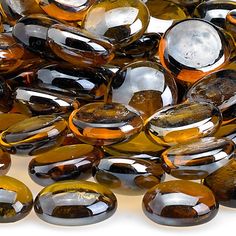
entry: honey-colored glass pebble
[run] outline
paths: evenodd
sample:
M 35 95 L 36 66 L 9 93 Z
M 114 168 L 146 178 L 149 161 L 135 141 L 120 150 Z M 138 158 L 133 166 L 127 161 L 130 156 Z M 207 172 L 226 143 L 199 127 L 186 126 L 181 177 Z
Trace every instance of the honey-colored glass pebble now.
M 230 51 L 229 44 L 226 37 L 222 31 L 211 23 L 198 19 L 186 19 L 175 24 L 167 30 L 160 42 L 159 49 L 159 55 L 162 65 L 175 76 L 180 81 L 187 84 L 191 84 L 212 72 L 224 66 L 228 62 L 230 55 Z
M 114 194 L 110 190 L 105 187 L 95 183 L 84 181 L 78 181 L 72 180 L 70 181 L 64 181 L 57 183 L 51 185 L 44 188 L 37 196 L 35 200 L 34 209 L 39 218 L 49 223 L 60 225 L 67 225 L 74 226 L 91 224 L 100 222 L 112 216 L 116 210 L 117 206 L 117 200 Z
M 60 20 L 71 21 L 77 21 L 82 20 L 88 9 L 95 1 L 96 0 L 56 0 L 52 1 L 46 0 L 36 0 L 36 1 L 43 10 L 50 16 L 54 18 L 56 18 Z
M 56 24 L 51 27 L 48 31 L 47 41 L 51 48 L 54 53 L 60 58 L 70 63 L 78 66 L 89 67 L 98 67 L 107 63 L 112 60 L 114 56 L 113 51 L 113 45 L 105 39 L 98 38 L 98 37 L 89 33 L 84 30 L 74 27 L 66 25 L 60 24 Z
M 166 107 L 156 113 L 151 117 L 146 125 L 146 132 L 149 137 L 153 140 L 159 144 L 171 146 L 207 136 L 209 136 L 217 131 L 221 123 L 221 114 L 218 108 L 213 105 L 209 103 L 185 103 L 177 105 Z
M 0 223 L 5 223 L 14 222 L 22 219 L 27 216 L 30 212 L 32 208 L 33 204 L 33 197 L 31 192 L 26 185 L 18 180 L 11 177 L 5 176 L 0 176 L 0 196 L 1 194 L 0 201 Z
M 236 38 L 236 9 L 233 9 L 235 10 L 231 10 L 230 13 L 229 11 L 226 17 L 226 30 L 232 35 L 235 40 Z M 236 3 L 234 4 L 236 5 Z M 236 6 L 234 7 L 236 8 Z
M 5 131 L 1 133 L 0 138 L 0 146 L 7 150 L 11 153 L 19 155 L 36 155 L 47 151 L 60 145 L 63 141 L 67 131 L 67 123 L 64 119 L 59 116 L 58 117 L 51 115 L 52 116 L 40 116 L 26 119 L 11 126 Z
M 63 180 L 68 180 L 73 179 L 80 180 L 84 180 L 92 176 L 92 167 L 96 161 L 103 157 L 102 151 L 90 145 L 84 144 L 78 144 L 76 145 L 71 145 L 60 147 L 39 155 L 32 159 L 30 163 L 28 168 L 30 177 L 37 183 L 43 186 L 46 186 L 55 182 Z
M 90 144 L 101 146 L 104 145 L 109 145 L 125 141 L 130 139 L 139 133 L 142 129 L 143 125 L 143 121 L 136 110 L 128 106 L 117 103 L 105 104 L 107 103 L 91 103 L 80 108 L 72 113 L 69 119 L 69 126 L 71 130 L 80 140 Z
M 10 168 L 11 164 L 11 160 L 10 155 L 9 153 L 4 151 L 5 150 L 0 149 L 0 176 L 2 175 L 6 175 Z
M 162 158 L 163 162 L 162 166 L 165 171 L 173 176 L 177 178 L 189 180 L 200 179 L 206 178 L 209 175 L 216 171 L 220 168 L 224 166 L 231 161 L 234 156 L 235 147 L 233 142 L 227 139 L 217 139 L 212 137 L 209 137 L 185 144 L 173 146 L 162 153 Z
M 218 130 L 214 135 L 215 137 L 220 138 L 224 137 L 230 139 L 236 144 L 236 118 L 234 121 L 221 126 Z
M 147 190 L 163 181 L 165 176 L 164 172 L 160 165 L 147 160 L 143 160 L 131 158 L 123 157 L 110 157 L 108 158 L 101 159 L 99 163 L 93 168 L 93 175 L 96 181 L 101 184 L 107 187 L 112 189 L 116 192 L 121 194 L 130 195 L 138 195 L 142 194 Z
M 82 27 L 93 34 L 108 38 L 116 47 L 124 47 L 138 39 L 142 36 L 146 29 L 148 25 L 149 21 L 149 12 L 145 4 L 140 0 L 131 0 L 133 1 L 125 0 L 112 0 L 114 1 L 106 0 L 102 0 L 96 2 L 88 11 L 82 23 Z
M 236 160 L 233 160 L 227 165 L 212 174 L 205 179 L 204 180 L 204 184 L 212 190 L 216 198 L 222 206 L 223 205 L 229 207 L 236 208 L 236 197 L 235 193 L 236 189 Z
M 215 217 L 218 211 L 219 206 L 211 190 L 201 184 L 183 180 L 177 180 L 175 181 L 168 181 L 157 185 L 151 189 L 144 195 L 143 202 L 143 210 L 146 216 L 153 221 L 159 224 L 173 226 L 192 226 L 201 224 L 205 223 L 209 221 Z

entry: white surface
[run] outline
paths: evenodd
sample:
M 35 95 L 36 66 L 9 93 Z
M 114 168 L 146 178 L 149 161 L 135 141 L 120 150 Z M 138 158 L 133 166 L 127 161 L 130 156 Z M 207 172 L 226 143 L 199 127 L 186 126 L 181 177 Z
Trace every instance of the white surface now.
M 139 236 L 137 235 L 154 236 L 164 235 L 171 236 L 186 236 L 184 235 L 193 236 L 195 235 L 200 236 L 205 235 L 209 236 L 213 234 L 221 235 L 224 234 L 235 235 L 236 209 L 233 209 L 224 207 L 220 207 L 218 215 L 210 222 L 199 226 L 187 227 L 182 228 L 163 226 L 156 224 L 151 221 L 143 214 L 141 204 L 142 200 L 142 196 L 134 197 L 116 195 L 118 200 L 118 208 L 115 214 L 107 220 L 93 225 L 73 227 L 66 227 L 51 225 L 44 222 L 38 218 L 32 209 L 32 213 L 22 220 L 14 223 L 6 224 L 0 224 L 0 233 L 6 233 L 11 235 L 15 233 L 19 235 L 51 235 L 53 234 L 66 236 L 69 235 L 81 236 L 95 235 L 93 236 L 101 235 L 105 233 L 113 235 L 130 236 Z M 12 157 L 12 166 L 8 175 L 17 178 L 26 184 L 32 191 L 35 197 L 42 187 L 34 183 L 27 174 L 27 169 L 30 158 L 18 157 Z

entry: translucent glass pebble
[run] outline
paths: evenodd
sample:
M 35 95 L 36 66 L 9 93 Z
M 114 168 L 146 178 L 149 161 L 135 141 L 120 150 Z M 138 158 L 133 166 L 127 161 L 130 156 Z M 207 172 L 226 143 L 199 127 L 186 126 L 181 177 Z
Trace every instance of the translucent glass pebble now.
M 6 175 L 10 168 L 11 164 L 11 158 L 9 153 L 1 149 L 0 150 L 0 176 L 5 175 Z

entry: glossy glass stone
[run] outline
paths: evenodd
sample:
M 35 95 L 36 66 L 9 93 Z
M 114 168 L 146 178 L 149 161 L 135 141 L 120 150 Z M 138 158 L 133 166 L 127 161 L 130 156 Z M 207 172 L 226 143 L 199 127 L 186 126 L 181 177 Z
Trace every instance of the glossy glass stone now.
M 9 153 L 20 155 L 36 155 L 50 150 L 60 145 L 63 141 L 67 131 L 67 123 L 64 119 L 59 116 L 58 117 L 51 115 L 52 116 L 39 116 L 26 119 L 11 126 L 5 131 L 1 133 L 0 138 L 0 146 L 5 149 L 7 149 Z
M 191 84 L 212 72 L 221 68 L 228 62 L 230 55 L 230 48 L 226 37 L 222 31 L 211 23 L 198 19 L 185 19 L 187 20 L 179 21 L 167 30 L 160 42 L 159 49 L 159 54 L 160 60 L 163 66 L 174 75 L 177 79 L 183 83 Z
M 69 119 L 69 126 L 72 132 L 83 142 L 99 146 L 115 144 L 124 141 L 126 141 L 134 137 L 142 130 L 143 124 L 143 120 L 135 109 L 118 103 L 92 103 L 84 106 L 79 109 L 74 111 L 71 115 Z
M 117 206 L 117 200 L 114 194 L 110 190 L 103 186 L 95 183 L 84 181 L 78 181 L 73 180 L 69 181 L 62 181 L 62 182 L 53 184 L 44 188 L 37 196 L 35 200 L 34 209 L 39 218 L 49 223 L 60 225 L 74 226 L 91 224 L 100 222 L 112 216 L 116 210 Z
M 236 119 L 236 70 L 224 69 L 213 73 L 203 78 L 194 84 L 189 90 L 186 97 L 189 101 L 200 102 L 208 102 L 212 103 L 219 108 L 222 113 L 223 119 L 223 124 L 231 121 Z
M 5 176 L 0 176 L 0 191 L 1 195 L 0 200 L 0 223 L 6 223 L 18 221 L 22 219 L 27 216 L 30 212 L 32 208 L 33 204 L 33 197 L 31 192 L 27 186 L 23 183 L 18 180 L 11 177 Z
M 161 108 L 168 105 L 172 105 L 177 103 L 177 88 L 174 79 L 167 73 L 163 67 L 156 63 L 152 62 L 137 62 L 128 65 L 124 67 L 116 73 L 116 75 L 113 79 L 111 85 L 111 96 L 112 102 L 117 102 L 132 106 L 141 113 L 144 120 L 148 118 Z
M 118 193 L 128 195 L 141 195 L 147 190 L 163 181 L 165 176 L 164 172 L 160 165 L 147 160 L 143 160 L 125 157 L 115 156 L 117 157 L 110 157 L 102 159 L 99 162 L 93 169 L 93 175 L 96 181 L 101 184 L 113 190 Z
M 143 210 L 146 216 L 153 221 L 159 224 L 173 226 L 192 226 L 202 224 L 207 222 L 213 219 L 217 214 L 219 205 L 216 201 L 214 196 L 211 190 L 205 186 L 201 184 L 189 181 L 181 180 L 175 180 L 173 181 L 169 181 L 159 184 L 147 191 L 143 199 Z
M 148 25 L 149 21 L 149 12 L 145 4 L 140 0 L 112 0 L 114 1 L 106 0 L 102 0 L 95 3 L 88 11 L 85 17 L 82 22 L 82 27 L 88 31 L 96 35 L 108 38 L 117 48 L 124 47 L 138 39 L 142 36 L 146 29 Z
M 221 124 L 221 114 L 218 108 L 213 105 L 209 103 L 184 103 L 173 106 L 169 106 L 164 108 L 153 115 L 149 120 L 146 125 L 146 133 L 151 139 L 159 144 L 171 146 L 207 136 L 209 136 L 215 133 Z
M 235 9 L 230 11 L 229 11 L 226 17 L 226 26 L 225 26 L 227 31 L 232 35 L 235 40 L 236 38 L 236 11 Z M 235 4 L 236 6 L 236 3 Z
M 92 174 L 92 166 L 103 157 L 102 151 L 90 145 L 84 144 L 79 144 L 75 145 L 71 145 L 60 147 L 39 155 L 32 159 L 29 164 L 28 171 L 30 176 L 32 180 L 41 185 L 46 186 L 55 182 L 65 180 L 70 180 L 74 179 L 79 180 L 84 180 L 89 178 Z
M 224 137 L 230 139 L 236 144 L 236 118 L 235 120 L 231 122 L 224 125 L 221 125 L 221 126 L 218 130 L 214 135 L 215 137 L 220 138 Z
M 175 3 L 185 9 L 187 9 L 191 16 L 192 14 L 192 13 L 194 10 L 203 0 L 170 0 L 170 1 Z
M 77 144 L 82 144 L 84 143 L 79 140 L 79 138 L 78 140 L 72 132 L 68 132 L 66 136 L 65 137 L 64 141 L 63 142 L 60 146 L 74 145 Z
M 3 77 L 0 77 L 0 111 L 3 112 L 8 112 L 12 109 L 13 105 L 13 99 L 14 99 L 12 95 L 12 91 L 9 85 L 8 85 Z
M 10 168 L 11 164 L 11 160 L 10 155 L 9 153 L 4 151 L 5 150 L 0 149 L 0 176 L 5 175 L 6 175 Z
M 107 63 L 112 60 L 114 56 L 113 51 L 113 45 L 108 41 L 104 39 L 99 38 L 96 36 L 91 34 L 84 30 L 74 27 L 66 25 L 60 24 L 55 24 L 48 30 L 47 41 L 51 48 L 54 53 L 60 58 L 70 63 L 78 66 L 89 67 L 89 66 L 94 67 L 98 67 Z
M 236 189 L 236 161 L 234 160 L 227 165 L 221 168 L 217 171 L 212 174 L 205 179 L 204 180 L 204 184 L 212 190 L 217 200 L 222 205 L 229 207 L 236 208 L 236 197 L 235 193 Z
M 82 20 L 84 16 L 89 8 L 95 1 L 96 0 L 56 0 L 52 1 L 46 0 L 36 0 L 36 1 L 43 10 L 50 16 L 54 18 L 56 18 L 60 20 L 71 21 L 77 21 Z
M 165 171 L 175 177 L 181 179 L 192 180 L 197 179 L 201 179 L 205 178 L 209 175 L 216 171 L 220 168 L 228 164 L 234 157 L 235 148 L 233 142 L 227 139 L 218 139 L 211 137 L 207 137 L 196 141 L 184 144 L 181 144 L 171 147 L 162 153 L 162 159 L 163 161 L 162 166 Z

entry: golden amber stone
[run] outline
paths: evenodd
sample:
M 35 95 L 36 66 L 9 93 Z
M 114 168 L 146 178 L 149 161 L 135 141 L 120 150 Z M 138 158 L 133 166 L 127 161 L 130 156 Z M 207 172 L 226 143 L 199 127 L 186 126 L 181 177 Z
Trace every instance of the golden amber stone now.
M 236 188 L 236 160 L 233 160 L 228 164 L 212 174 L 205 179 L 204 180 L 204 184 L 212 190 L 216 198 L 222 206 L 223 205 L 229 207 L 236 208 L 236 194 L 235 196 Z
M 116 47 L 124 47 L 138 39 L 142 36 L 146 29 L 148 25 L 149 21 L 149 12 L 145 4 L 140 0 L 131 0 L 133 1 L 125 0 L 102 0 L 96 2 L 88 11 L 85 17 L 82 22 L 82 27 L 88 31 L 96 35 L 108 38 Z
M 236 38 L 236 10 L 232 10 L 229 12 L 228 13 L 226 17 L 226 30 L 232 35 L 235 40 Z M 235 9 L 236 7 L 236 2 L 235 4 Z
M 142 130 L 143 126 L 143 121 L 138 112 L 134 109 L 128 106 L 117 103 L 105 104 L 107 103 L 92 103 L 84 106 L 79 109 L 74 111 L 71 115 L 69 119 L 69 126 L 71 130 L 81 141 L 98 146 L 109 145 L 117 143 L 128 140 L 135 136 Z
M 73 179 L 80 180 L 84 180 L 92 176 L 92 166 L 103 157 L 103 152 L 100 150 L 90 145 L 84 144 L 78 144 L 76 145 L 71 145 L 60 147 L 39 155 L 32 159 L 30 163 L 29 162 L 28 172 L 33 181 L 43 186 L 46 186 L 55 182 L 63 180 L 68 180 Z
M 36 1 L 43 10 L 50 16 L 54 18 L 56 18 L 60 20 L 71 21 L 77 21 L 82 20 L 88 9 L 95 1 L 96 0 L 56 0 L 52 1 L 44 0 L 36 0 Z
M 224 137 L 230 139 L 236 144 L 236 118 L 234 121 L 224 125 L 221 125 L 221 126 L 218 130 L 214 135 L 215 137 L 220 138 Z
M 124 157 L 115 156 L 101 159 L 97 165 L 93 167 L 93 175 L 96 181 L 101 184 L 111 189 L 120 194 L 131 195 L 141 195 L 147 190 L 163 181 L 165 176 L 164 172 L 160 164 L 155 163 L 151 161 Z
M 8 112 L 12 109 L 14 101 L 13 100 L 12 91 L 11 87 L 7 84 L 5 78 L 0 77 L 0 109 L 1 112 Z
M 147 191 L 143 199 L 143 210 L 146 216 L 153 221 L 159 224 L 173 226 L 190 226 L 197 225 L 205 223 L 209 221 L 215 217 L 218 211 L 219 205 L 214 196 L 211 190 L 202 184 L 196 183 L 190 181 L 182 180 L 176 180 L 174 181 L 169 181 L 159 184 Z
M 183 143 L 196 139 L 211 135 L 216 132 L 221 124 L 222 117 L 220 112 L 218 108 L 213 105 L 209 103 L 185 103 L 172 106 L 166 107 L 154 114 L 149 120 L 146 125 L 146 132 L 149 137 L 156 142 L 161 145 L 166 145 L 170 146 L 178 144 Z
M 14 222 L 22 219 L 29 214 L 32 208 L 33 204 L 33 197 L 31 192 L 27 186 L 23 183 L 18 180 L 11 177 L 5 176 L 0 176 L 0 192 L 1 196 L 0 201 L 0 223 L 5 223 Z
M 67 132 L 67 123 L 64 119 L 59 116 L 58 117 L 51 115 L 46 116 L 39 116 L 26 119 L 11 126 L 5 131 L 1 133 L 0 138 L 0 146 L 5 149 L 11 153 L 19 155 L 36 155 L 47 151 L 58 146 L 62 143 Z
M 117 200 L 114 194 L 110 190 L 103 186 L 95 183 L 84 181 L 78 181 L 73 180 L 69 181 L 64 181 L 57 183 L 51 185 L 44 188 L 37 196 L 35 200 L 34 209 L 39 218 L 49 223 L 60 225 L 66 225 L 70 226 L 83 225 L 91 224 L 100 222 L 112 216 L 116 210 L 117 206 Z
M 162 65 L 181 82 L 187 84 L 192 84 L 201 78 L 219 69 L 229 62 L 231 50 L 225 34 L 219 28 L 208 22 L 198 19 L 186 19 L 178 22 L 169 28 L 161 39 L 159 47 L 159 55 Z
M 162 153 L 162 159 L 163 161 L 162 166 L 165 171 L 173 176 L 177 178 L 189 180 L 200 179 L 206 178 L 209 175 L 216 171 L 230 162 L 234 156 L 235 148 L 233 142 L 227 139 L 217 139 L 213 137 L 208 137 L 189 143 L 176 145 L 168 149 Z
M 3 175 L 7 174 L 8 170 L 9 171 L 11 164 L 11 160 L 10 155 L 9 153 L 4 151 L 5 150 L 0 149 L 0 176 Z

